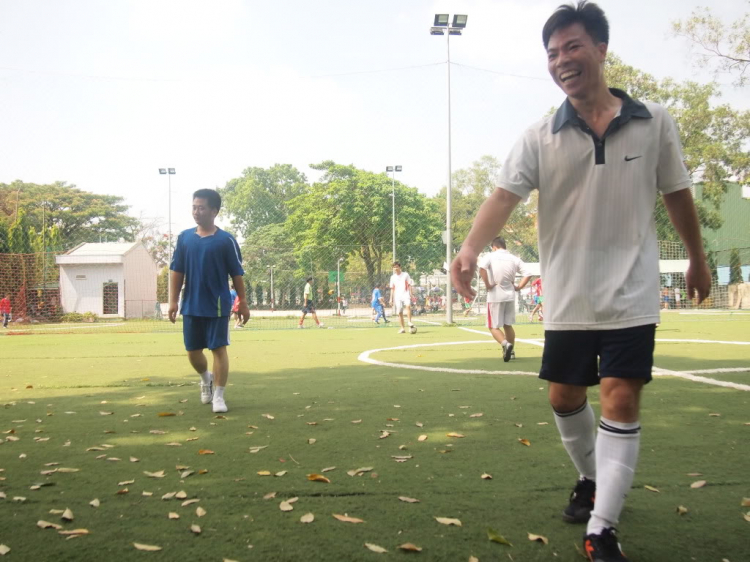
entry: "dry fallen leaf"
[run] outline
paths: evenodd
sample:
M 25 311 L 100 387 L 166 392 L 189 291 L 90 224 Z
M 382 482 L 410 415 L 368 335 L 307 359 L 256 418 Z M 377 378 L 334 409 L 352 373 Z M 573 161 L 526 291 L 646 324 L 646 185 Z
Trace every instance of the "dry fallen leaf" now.
M 315 438 L 312 438 L 308 439 L 308 444 L 312 445 L 313 444 L 317 441 L 316 440 Z
M 143 471 L 143 473 L 147 476 L 153 478 L 162 478 L 165 476 L 165 472 L 166 471 L 163 470 L 155 472 Z
M 196 512 L 197 517 L 203 517 L 207 514 L 206 510 L 201 507 L 197 507 Z
M 683 515 L 688 513 L 689 509 L 684 506 L 681 505 L 677 507 L 676 511 L 679 515 Z
M 132 484 L 136 483 L 135 482 L 135 480 L 126 480 L 128 481 L 124 481 L 118 482 L 118 486 L 124 486 Z
M 37 526 L 43 529 L 52 528 L 58 530 L 60 530 L 64 528 L 60 525 L 42 520 L 37 521 Z
M 359 420 L 352 420 L 351 423 L 354 424 L 358 424 L 362 422 L 362 419 L 357 419 Z
M 269 492 L 262 498 L 265 500 L 272 499 L 276 497 L 277 492 Z
M 317 482 L 330 483 L 330 480 L 326 477 L 320 474 L 312 473 L 313 474 L 308 474 L 307 477 L 308 481 L 313 481 Z
M 334 512 L 333 517 L 334 517 L 340 521 L 345 522 L 347 522 L 355 524 L 360 523 L 364 523 L 365 521 L 361 519 L 350 517 L 348 515 L 344 515 L 336 514 Z
M 75 473 L 80 471 L 80 469 L 76 468 L 69 468 L 61 467 L 57 469 L 58 474 L 59 473 Z
M 307 513 L 300 518 L 300 522 L 303 523 L 312 523 L 314 520 L 314 514 L 312 513 Z
M 114 413 L 115 412 L 103 411 L 99 411 L 100 415 L 104 416 L 113 415 Z
M 388 552 L 387 550 L 382 547 L 379 546 L 371 543 L 364 543 L 364 546 L 370 550 L 377 553 L 384 553 Z
M 531 534 L 533 533 L 528 533 L 528 537 L 530 541 L 535 541 L 543 543 L 546 546 L 549 542 L 547 538 L 541 535 Z
M 266 470 L 262 470 L 264 471 L 259 471 L 256 473 L 260 476 L 271 476 L 271 472 Z
M 269 414 L 263 414 L 262 416 L 270 420 L 274 420 L 276 418 L 273 415 Z
M 347 474 L 351 476 L 360 476 L 365 473 L 373 470 L 373 467 L 362 467 L 357 469 L 348 471 Z
M 490 541 L 509 546 L 512 546 L 512 544 L 495 530 L 491 528 L 487 528 L 487 536 Z
M 171 417 L 176 416 L 176 414 L 172 412 L 160 412 L 159 414 L 158 412 L 158 417 Z
M 492 475 L 491 475 L 487 473 L 483 473 L 481 476 L 481 478 L 486 480 L 490 480 L 493 478 Z
M 428 435 L 423 434 L 418 437 L 418 441 L 421 442 L 425 441 L 428 439 Z
M 178 513 L 174 512 L 169 512 L 168 517 L 169 519 L 174 520 L 179 519 L 180 517 Z
M 292 504 L 287 501 L 281 501 L 279 505 L 279 509 L 282 511 L 287 512 L 292 511 L 294 508 Z
M 99 499 L 95 499 L 88 503 L 93 507 L 98 508 L 100 505 L 100 501 Z
M 196 524 L 191 524 L 190 530 L 195 534 L 201 534 L 201 527 Z
M 648 490 L 657 493 L 661 493 L 659 492 L 661 491 L 656 488 L 648 485 L 644 485 L 644 488 Z
M 162 547 L 153 545 L 149 545 L 137 543 L 133 543 L 133 545 L 137 550 L 146 551 L 158 551 L 162 550 Z
M 705 486 L 707 482 L 704 480 L 701 480 L 694 482 L 689 486 L 694 489 L 701 488 Z
M 462 438 L 466 437 L 462 434 L 454 432 L 453 432 L 446 434 L 449 437 L 458 438 Z
M 687 473 L 688 476 L 695 477 L 702 476 L 702 473 L 697 472 L 693 472 L 691 473 Z
M 479 559 L 471 555 L 468 561 L 469 562 L 479 562 Z
M 518 442 L 521 444 L 526 446 L 530 446 L 531 444 L 529 440 L 524 438 L 525 439 L 520 439 L 519 437 Z
M 74 520 L 74 516 L 72 511 L 68 508 L 66 508 L 61 516 L 61 518 L 68 521 L 72 521 Z
M 744 496 L 741 502 L 741 507 L 750 507 L 750 498 L 744 498 Z
M 73 536 L 86 535 L 90 532 L 86 529 L 80 528 L 78 529 L 58 531 L 58 534 L 68 536 Z
M 190 499 L 181 503 L 182 508 L 183 507 L 186 507 L 192 504 L 196 503 L 200 501 L 199 499 Z
M 274 474 L 275 477 L 280 477 L 284 476 L 287 472 L 288 471 L 279 471 Z
M 206 449 L 200 449 L 198 452 L 199 455 L 211 455 L 215 454 L 214 451 Z
M 0 555 L 4 555 L 11 551 L 11 548 L 4 544 L 0 544 Z
M 461 521 L 453 518 L 435 517 L 436 520 L 440 523 L 446 525 L 452 525 L 461 527 L 462 525 Z
M 178 492 L 174 495 L 175 500 L 176 499 L 178 499 L 183 500 L 187 498 L 187 492 L 183 490 Z
M 139 459 L 131 456 L 129 459 L 129 461 L 133 463 L 138 462 L 139 462 Z
M 399 549 L 409 552 L 421 552 L 422 548 L 415 545 L 411 543 L 405 543 L 403 544 L 398 546 Z
M 334 466 L 330 467 L 322 468 L 321 473 L 332 471 L 336 469 L 336 467 Z
M 483 413 L 474 413 L 476 414 L 472 414 L 468 417 L 472 418 L 476 418 L 484 416 L 483 415 Z
M 168 500 L 173 498 L 176 496 L 176 492 L 167 492 L 169 493 L 165 493 L 161 498 L 163 500 Z
M 418 503 L 421 501 L 420 500 L 404 496 L 399 496 L 398 500 L 408 503 Z

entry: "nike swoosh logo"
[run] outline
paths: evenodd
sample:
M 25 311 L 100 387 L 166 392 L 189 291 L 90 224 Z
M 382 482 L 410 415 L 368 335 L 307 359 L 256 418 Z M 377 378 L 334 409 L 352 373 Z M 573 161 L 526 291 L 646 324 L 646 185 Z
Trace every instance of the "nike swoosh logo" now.
M 627 162 L 643 157 L 640 155 L 638 156 L 632 156 L 634 157 L 625 156 L 624 159 Z

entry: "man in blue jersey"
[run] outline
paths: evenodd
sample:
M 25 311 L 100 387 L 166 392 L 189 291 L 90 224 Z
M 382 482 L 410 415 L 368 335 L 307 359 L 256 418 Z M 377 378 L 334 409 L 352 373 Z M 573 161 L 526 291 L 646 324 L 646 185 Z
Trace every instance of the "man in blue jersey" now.
M 198 227 L 185 230 L 179 234 L 170 267 L 172 271 L 169 313 L 170 322 L 175 323 L 178 312 L 178 298 L 185 282 L 180 311 L 183 316 L 183 332 L 185 345 L 191 365 L 201 376 L 201 402 L 205 404 L 212 403 L 213 413 L 227 412 L 224 393 L 228 377 L 229 363 L 227 349 L 229 342 L 229 316 L 233 305 L 228 282 L 230 277 L 239 298 L 238 317 L 245 323 L 250 316 L 244 287 L 242 261 L 239 246 L 231 235 L 217 227 L 214 222 L 221 206 L 221 198 L 214 189 L 200 189 L 193 194 L 192 215 Z M 213 372 L 209 371 L 204 351 L 207 347 L 213 353 Z

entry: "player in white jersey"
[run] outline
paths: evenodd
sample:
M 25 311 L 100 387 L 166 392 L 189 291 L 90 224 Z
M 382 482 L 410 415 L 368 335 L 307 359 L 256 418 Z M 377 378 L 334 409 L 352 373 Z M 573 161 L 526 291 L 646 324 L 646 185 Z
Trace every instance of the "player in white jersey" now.
M 530 275 L 523 261 L 507 251 L 505 240 L 501 237 L 496 237 L 492 242 L 492 252 L 488 254 L 479 262 L 480 274 L 487 289 L 488 319 L 488 327 L 493 337 L 503 347 L 503 360 L 509 362 L 514 353 L 515 332 L 512 326 L 515 322 L 516 313 L 516 292 L 521 290 L 529 281 Z M 515 278 L 520 274 L 524 277 L 516 287 Z
M 416 331 L 412 319 L 411 303 L 412 299 L 412 280 L 408 273 L 402 271 L 400 262 L 397 261 L 393 263 L 393 274 L 390 279 L 390 305 L 395 306 L 399 319 L 401 327 L 398 333 L 405 333 L 404 314 L 405 309 L 408 317 L 408 324 L 411 332 Z

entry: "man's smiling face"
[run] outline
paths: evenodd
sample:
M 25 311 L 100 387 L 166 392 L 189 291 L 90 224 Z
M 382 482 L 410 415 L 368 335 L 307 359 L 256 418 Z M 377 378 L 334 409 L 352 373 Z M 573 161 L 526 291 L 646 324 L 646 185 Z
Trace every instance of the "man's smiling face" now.
M 580 23 L 575 23 L 552 34 L 547 47 L 548 61 L 548 69 L 555 82 L 569 98 L 582 99 L 595 92 L 603 81 L 603 63 L 606 57 L 607 47 L 606 43 L 596 43 Z

